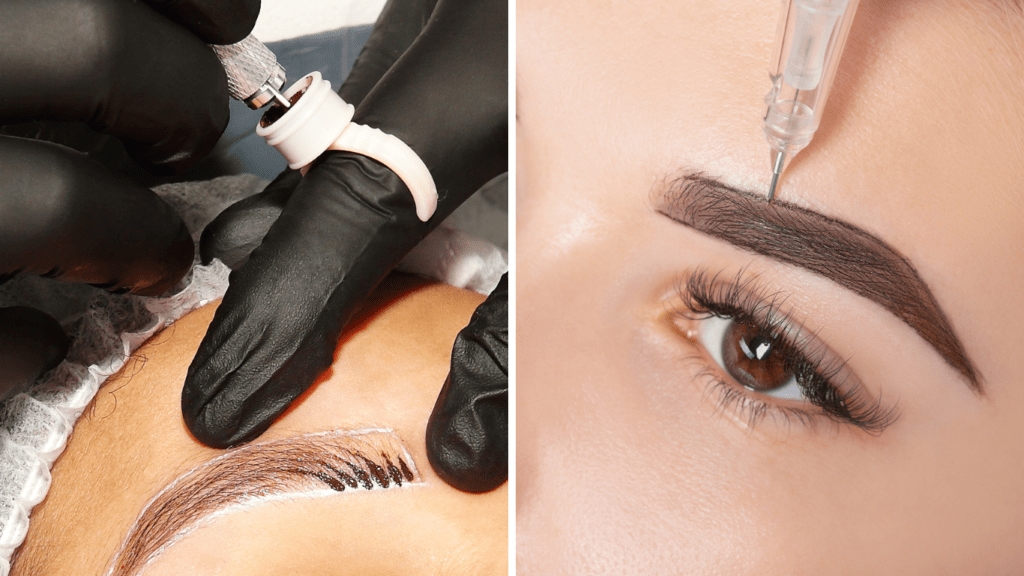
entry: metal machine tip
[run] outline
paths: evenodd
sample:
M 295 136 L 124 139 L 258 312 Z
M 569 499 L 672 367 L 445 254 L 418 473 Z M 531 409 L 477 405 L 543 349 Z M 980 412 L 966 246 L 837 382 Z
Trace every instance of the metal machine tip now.
M 785 152 L 775 151 L 775 159 L 773 167 L 773 174 L 768 194 L 767 201 L 771 203 L 776 193 L 778 182 L 784 167 L 786 154 Z
M 770 204 L 774 198 L 780 173 L 774 171 L 770 186 L 767 199 Z

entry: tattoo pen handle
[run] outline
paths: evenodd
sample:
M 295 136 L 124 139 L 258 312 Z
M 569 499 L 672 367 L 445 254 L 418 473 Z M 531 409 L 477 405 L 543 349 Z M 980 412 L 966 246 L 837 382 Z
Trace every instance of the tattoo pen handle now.
M 769 202 L 774 196 L 779 177 L 794 156 L 809 144 L 819 125 L 848 35 L 859 0 L 782 0 L 782 10 L 777 30 L 772 63 L 769 70 L 772 86 L 765 98 L 765 109 L 762 129 L 770 147 L 770 163 L 773 173 L 769 194 Z
M 291 104 L 280 92 L 286 81 L 286 72 L 283 66 L 279 64 L 274 53 L 251 34 L 238 43 L 227 45 L 210 45 L 223 66 L 227 75 L 229 92 L 232 97 L 243 102 L 252 109 L 258 109 L 275 100 L 287 109 Z

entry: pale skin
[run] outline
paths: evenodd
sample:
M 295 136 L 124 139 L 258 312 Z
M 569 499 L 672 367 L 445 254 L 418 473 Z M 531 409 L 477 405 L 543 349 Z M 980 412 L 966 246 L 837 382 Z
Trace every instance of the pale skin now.
M 417 485 L 384 491 L 346 492 L 327 498 L 277 502 L 220 517 L 167 549 L 143 574 L 411 574 L 505 574 L 507 565 L 507 484 L 484 495 L 470 495 L 450 488 L 433 473 L 425 454 L 424 436 L 427 419 L 448 370 L 452 342 L 483 298 L 476 294 L 407 277 L 390 278 L 375 292 L 362 315 L 346 330 L 331 370 L 257 442 L 326 430 L 373 428 L 391 428 L 408 449 L 422 480 Z M 187 368 L 213 315 L 215 304 L 190 314 L 146 343 L 123 373 L 102 388 L 93 406 L 80 420 L 64 454 L 53 467 L 53 486 L 45 501 L 33 510 L 29 532 L 14 574 L 102 574 L 144 505 L 163 487 L 192 468 L 224 453 L 201 445 L 190 436 L 180 418 L 180 394 Z
M 778 198 L 849 222 L 882 239 L 911 261 L 938 301 L 982 376 L 984 394 L 973 393 L 962 377 L 909 327 L 883 308 L 819 276 L 735 248 L 657 215 L 652 200 L 669 179 L 697 171 L 736 186 L 766 193 L 771 174 L 760 121 L 779 3 L 751 1 L 626 3 L 522 0 L 517 7 L 518 294 L 517 315 L 517 566 L 522 574 L 1012 574 L 1024 569 L 1024 383 L 1018 367 L 1024 340 L 1024 187 L 1024 16 L 979 2 L 862 0 L 821 130 L 783 176 Z M 818 417 L 812 425 L 772 417 L 755 425 L 717 403 L 702 372 L 718 370 L 700 343 L 667 318 L 677 280 L 700 268 L 732 276 L 744 269 L 773 291 L 787 294 L 785 311 L 812 330 L 843 359 L 874 396 L 899 405 L 899 418 L 877 436 Z

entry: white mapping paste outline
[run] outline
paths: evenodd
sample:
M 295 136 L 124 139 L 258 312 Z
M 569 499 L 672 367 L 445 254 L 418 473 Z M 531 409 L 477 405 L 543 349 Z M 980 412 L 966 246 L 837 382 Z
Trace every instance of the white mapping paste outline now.
M 418 482 L 403 482 L 400 486 L 396 483 L 386 488 L 380 487 L 369 489 L 361 487 L 349 488 L 340 492 L 329 488 L 303 491 L 280 492 L 274 494 L 252 497 L 222 508 L 200 518 L 178 532 L 166 543 L 151 554 L 133 574 L 141 575 L 158 558 L 168 549 L 196 531 L 209 525 L 221 517 L 278 501 L 297 501 L 307 499 L 338 497 L 351 493 L 366 492 L 375 492 L 412 487 L 426 486 L 428 484 L 422 480 Z M 320 436 L 348 437 L 381 434 L 391 435 L 414 476 L 419 476 L 418 469 L 407 448 L 392 428 L 367 428 L 322 431 L 268 440 L 264 444 L 288 439 L 309 438 Z M 152 497 L 140 511 L 110 563 L 104 576 L 112 576 L 130 534 L 135 531 L 139 522 L 156 500 L 172 489 L 199 469 L 208 467 L 220 460 L 233 456 L 238 450 L 231 450 L 217 457 L 198 464 L 182 474 Z M 238 449 L 252 448 L 260 444 L 253 444 Z

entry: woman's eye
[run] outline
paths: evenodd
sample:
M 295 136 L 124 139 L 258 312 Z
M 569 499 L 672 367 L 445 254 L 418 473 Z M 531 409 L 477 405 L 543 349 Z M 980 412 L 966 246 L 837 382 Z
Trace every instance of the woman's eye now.
M 779 337 L 755 324 L 713 316 L 702 321 L 699 339 L 701 343 L 720 367 L 739 384 L 755 392 L 777 398 L 801 401 L 807 399 L 798 383 L 797 378 L 790 370 Z
M 786 416 L 798 415 L 801 421 L 808 422 L 818 415 L 837 423 L 850 424 L 874 435 L 879 434 L 899 417 L 895 404 L 883 405 L 880 399 L 869 392 L 843 359 L 813 332 L 792 321 L 779 307 L 785 300 L 785 294 L 757 284 L 755 279 L 739 276 L 728 284 L 717 281 L 718 276 L 699 269 L 678 285 L 678 301 L 666 306 L 672 316 L 679 320 L 674 328 L 693 345 L 700 344 L 711 358 L 702 362 L 706 367 L 712 361 L 718 365 L 711 374 L 715 388 L 720 391 L 720 404 L 725 407 L 734 403 L 738 412 L 745 415 L 752 424 L 770 413 Z M 763 395 L 783 402 L 764 402 Z

